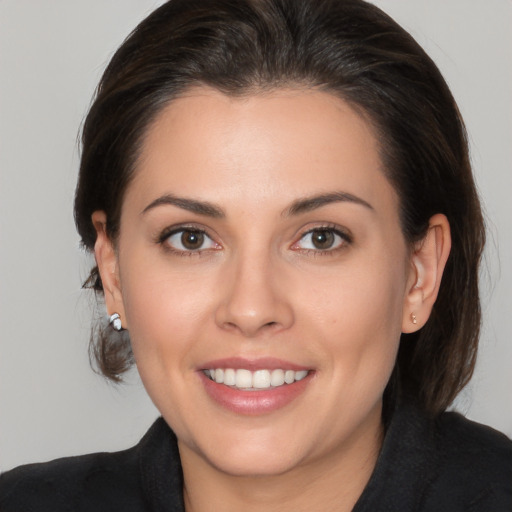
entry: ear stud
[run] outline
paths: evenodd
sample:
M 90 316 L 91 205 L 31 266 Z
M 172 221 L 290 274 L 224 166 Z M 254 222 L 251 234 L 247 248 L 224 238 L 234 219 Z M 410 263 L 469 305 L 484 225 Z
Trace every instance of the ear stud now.
M 413 313 L 411 313 L 410 318 L 411 316 L 411 320 L 413 324 L 417 324 L 417 318 L 415 314 Z
M 121 331 L 122 329 L 122 324 L 119 313 L 115 313 L 110 316 L 109 321 L 109 322 L 113 329 L 117 331 Z

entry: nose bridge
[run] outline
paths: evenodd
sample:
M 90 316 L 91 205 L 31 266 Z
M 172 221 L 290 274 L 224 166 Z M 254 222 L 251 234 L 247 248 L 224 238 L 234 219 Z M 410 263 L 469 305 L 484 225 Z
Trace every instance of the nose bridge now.
M 293 322 L 293 313 L 291 305 L 279 283 L 277 262 L 271 251 L 260 248 L 246 248 L 240 250 L 227 262 L 224 277 L 225 281 L 221 285 L 225 290 L 216 313 L 216 319 L 219 326 L 232 330 L 236 330 L 248 337 L 252 337 L 264 330 L 272 329 L 277 330 L 288 328 Z

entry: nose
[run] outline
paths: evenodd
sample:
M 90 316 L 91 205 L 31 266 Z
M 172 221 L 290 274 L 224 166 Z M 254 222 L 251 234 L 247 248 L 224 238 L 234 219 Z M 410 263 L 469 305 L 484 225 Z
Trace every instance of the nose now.
M 278 332 L 289 328 L 294 322 L 294 316 L 292 306 L 287 293 L 283 273 L 273 264 L 270 255 L 250 253 L 245 255 L 240 255 L 236 260 L 228 263 L 220 288 L 224 290 L 220 298 L 215 314 L 217 325 L 222 329 L 239 333 L 248 338 L 256 337 L 264 332 Z

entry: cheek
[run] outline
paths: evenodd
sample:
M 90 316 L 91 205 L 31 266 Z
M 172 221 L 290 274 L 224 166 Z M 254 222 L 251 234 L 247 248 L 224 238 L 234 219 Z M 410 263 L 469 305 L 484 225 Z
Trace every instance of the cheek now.
M 197 355 L 201 353 L 201 338 L 205 339 L 205 312 L 211 309 L 209 298 L 212 294 L 205 291 L 205 282 L 201 283 L 197 275 L 173 272 L 164 266 L 147 263 L 136 267 L 126 260 L 126 272 L 121 275 L 123 298 L 133 351 L 138 371 L 148 393 L 158 409 L 165 414 L 166 418 L 182 435 L 186 430 L 183 426 L 184 416 L 183 411 L 187 410 L 186 398 L 195 384 L 195 367 L 197 363 Z
M 358 267 L 354 266 L 346 272 L 333 273 L 329 282 L 323 285 L 306 283 L 302 291 L 304 309 L 302 316 L 309 318 L 311 331 L 321 333 L 323 351 L 327 348 L 331 356 L 332 370 L 336 377 L 345 383 L 359 383 L 362 397 L 372 387 L 383 389 L 393 368 L 400 339 L 405 285 L 403 267 L 389 260 L 369 263 L 364 262 Z
M 161 357 L 163 354 L 172 355 L 189 351 L 198 338 L 198 334 L 204 324 L 204 317 L 211 308 L 212 293 L 208 290 L 209 284 L 200 273 L 188 271 L 178 271 L 160 258 L 153 261 L 147 258 L 136 265 L 136 253 L 122 260 L 121 284 L 124 306 L 136 361 L 139 366 L 145 363 L 158 364 L 170 359 Z M 170 361 L 179 359 L 172 357 Z
M 318 323 L 326 328 L 339 329 L 342 340 L 357 332 L 371 332 L 377 337 L 400 333 L 402 306 L 403 308 L 405 284 L 403 266 L 394 264 L 389 261 L 372 262 L 368 263 L 363 261 L 359 264 L 333 271 L 324 276 L 312 276 L 308 279 L 304 279 L 300 291 L 295 291 L 302 296 L 303 314 L 315 317 Z M 345 330 L 346 337 L 342 335 Z

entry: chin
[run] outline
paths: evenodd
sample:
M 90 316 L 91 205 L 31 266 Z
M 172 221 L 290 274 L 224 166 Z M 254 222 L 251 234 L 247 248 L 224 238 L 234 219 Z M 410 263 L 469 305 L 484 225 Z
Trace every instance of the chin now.
M 295 460 L 295 458 L 274 450 L 272 454 L 267 451 L 260 452 L 257 457 L 240 453 L 235 456 L 223 456 L 222 454 L 217 457 L 212 457 L 207 459 L 212 466 L 226 474 L 239 477 L 266 477 L 282 475 L 286 473 L 300 465 L 300 460 Z
M 212 467 L 226 474 L 242 477 L 256 477 L 275 476 L 285 473 L 300 465 L 307 456 L 310 450 L 296 433 L 292 438 L 288 429 L 283 433 L 282 429 L 274 428 L 267 424 L 264 429 L 252 428 L 238 430 L 220 427 L 220 431 L 210 430 L 208 436 L 194 436 L 195 440 L 182 440 L 182 444 L 193 451 L 195 455 Z

